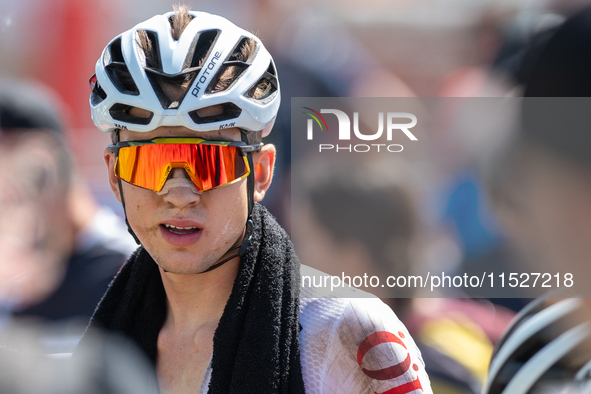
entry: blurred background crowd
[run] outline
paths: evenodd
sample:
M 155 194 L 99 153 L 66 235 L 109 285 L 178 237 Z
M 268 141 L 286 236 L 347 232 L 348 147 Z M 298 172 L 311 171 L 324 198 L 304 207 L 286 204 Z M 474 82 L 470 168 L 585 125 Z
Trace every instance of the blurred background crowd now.
M 361 3 L 357 1 L 221 1 L 193 1 L 192 8 L 222 15 L 258 35 L 273 55 L 281 73 L 282 105 L 276 130 L 286 130 L 270 135 L 284 154 L 279 159 L 289 163 L 289 149 L 281 149 L 289 144 L 290 98 L 312 96 L 376 97 L 408 96 L 429 97 L 503 96 L 513 89 L 521 52 L 536 33 L 558 23 L 582 4 L 580 0 L 543 1 L 499 0 L 466 2 L 453 0 L 389 1 L 373 0 Z M 88 113 L 88 81 L 105 44 L 119 33 L 152 16 L 172 9 L 173 1 L 163 0 L 92 0 L 0 0 L 0 73 L 1 77 L 34 79 L 52 88 L 63 102 L 67 139 L 82 175 L 99 202 L 119 209 L 104 181 L 102 150 L 109 137 L 96 132 Z M 453 135 L 444 135 L 444 142 L 458 162 L 470 152 L 460 152 Z M 269 200 L 266 205 L 278 204 Z
M 109 189 L 102 153 L 110 138 L 96 130 L 90 118 L 88 80 L 105 44 L 121 32 L 154 15 L 170 11 L 174 2 L 163 0 L 0 0 L 0 273 L 0 331 L 10 332 L 12 317 L 37 318 L 65 325 L 56 330 L 43 330 L 42 353 L 70 353 L 109 281 L 136 246 L 121 221 L 122 210 Z M 274 184 L 263 202 L 287 229 L 291 229 L 291 97 L 486 97 L 529 96 L 588 96 L 591 90 L 531 89 L 538 54 L 568 16 L 590 3 L 584 0 L 373 0 L 275 1 L 269 0 L 215 1 L 191 2 L 192 9 L 219 14 L 259 36 L 274 57 L 282 90 L 282 102 L 274 130 L 267 141 L 277 145 L 279 153 Z M 504 151 L 496 149 L 514 139 L 490 128 L 468 129 L 451 119 L 429 137 L 429 151 L 422 153 L 420 163 L 405 155 L 395 158 L 387 187 L 373 190 L 371 203 L 347 187 L 347 171 L 326 174 L 321 191 L 312 189 L 309 199 L 327 250 L 350 268 L 373 261 L 378 270 L 405 272 L 414 263 L 462 272 L 487 267 L 511 267 L 524 261 L 549 257 L 549 268 L 570 261 L 582 279 L 588 254 L 577 246 L 589 243 L 589 178 L 584 149 L 578 158 L 576 149 L 567 147 L 546 157 L 557 146 L 549 139 L 530 137 L 534 148 L 520 140 Z M 499 341 L 514 315 L 531 300 L 522 298 L 461 300 L 449 299 L 386 300 L 406 323 L 421 348 L 436 393 L 478 393 L 483 387 L 495 343 Z M 362 206 L 387 223 L 397 223 L 384 238 L 364 237 L 375 223 L 344 230 L 343 224 L 330 222 L 339 215 L 361 223 L 351 212 L 328 211 L 325 200 L 341 199 L 343 206 Z M 587 42 L 576 35 L 565 37 L 558 47 L 591 43 L 591 19 L 585 19 Z M 591 65 L 591 45 L 580 59 L 566 59 L 574 64 Z M 584 86 L 591 76 L 581 77 L 570 69 L 564 72 L 579 79 L 567 86 Z M 315 251 L 302 248 L 300 258 L 312 265 Z M 574 138 L 575 145 L 585 148 L 587 140 Z M 549 58 L 565 58 L 558 51 Z M 552 241 L 561 235 L 565 238 L 563 243 Z M 450 118 L 461 111 L 452 108 Z M 297 251 L 299 236 L 293 233 Z

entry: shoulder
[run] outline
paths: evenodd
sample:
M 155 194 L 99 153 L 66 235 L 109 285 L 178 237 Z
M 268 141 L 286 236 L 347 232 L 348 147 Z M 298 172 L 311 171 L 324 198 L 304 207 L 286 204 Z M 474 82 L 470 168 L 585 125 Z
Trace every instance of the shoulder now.
M 430 385 L 420 353 L 406 328 L 389 307 L 376 297 L 368 293 L 353 288 L 341 289 L 337 297 L 327 297 L 327 292 L 313 288 L 301 287 L 300 318 L 302 329 L 300 334 L 302 367 L 307 390 L 312 393 L 389 393 L 431 393 Z M 328 275 L 309 267 L 302 266 L 301 275 Z

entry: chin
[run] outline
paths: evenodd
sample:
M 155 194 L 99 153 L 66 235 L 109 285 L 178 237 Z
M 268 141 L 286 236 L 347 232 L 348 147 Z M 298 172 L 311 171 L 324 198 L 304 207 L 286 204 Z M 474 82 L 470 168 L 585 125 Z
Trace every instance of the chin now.
M 186 252 L 169 252 L 165 259 L 154 259 L 162 270 L 168 273 L 182 275 L 186 275 L 199 274 L 206 270 L 216 263 L 219 259 L 217 256 L 208 258 L 207 257 L 199 259 L 196 258 L 196 254 L 184 251 Z
M 201 271 L 197 269 L 183 268 L 167 268 L 160 266 L 164 273 L 168 274 L 181 275 L 190 275 L 199 274 Z
M 196 262 L 194 258 L 187 261 L 178 259 L 172 261 L 170 260 L 162 262 L 157 262 L 158 266 L 163 270 L 168 273 L 174 274 L 185 275 L 197 274 L 203 271 L 209 267 L 209 265 Z
M 160 269 L 165 272 L 169 274 L 185 275 L 189 275 L 198 274 L 209 268 L 210 265 L 195 264 L 195 260 L 191 262 L 186 264 L 176 262 L 174 263 L 157 263 Z

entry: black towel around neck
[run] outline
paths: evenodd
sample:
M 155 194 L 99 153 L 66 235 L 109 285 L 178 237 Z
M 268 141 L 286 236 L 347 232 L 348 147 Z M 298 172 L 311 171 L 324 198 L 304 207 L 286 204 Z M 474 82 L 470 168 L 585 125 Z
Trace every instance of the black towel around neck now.
M 211 379 L 208 393 L 216 394 L 237 393 L 305 393 L 301 369 L 299 345 L 299 261 L 287 234 L 265 208 L 256 203 L 252 217 L 254 228 L 252 239 L 246 255 L 242 258 L 238 275 L 214 336 Z M 123 334 L 136 342 L 155 364 L 157 353 L 157 338 L 166 316 L 166 297 L 157 265 L 141 246 L 121 269 L 98 306 L 89 324 L 89 329 L 96 328 Z M 84 346 L 84 337 L 78 346 Z

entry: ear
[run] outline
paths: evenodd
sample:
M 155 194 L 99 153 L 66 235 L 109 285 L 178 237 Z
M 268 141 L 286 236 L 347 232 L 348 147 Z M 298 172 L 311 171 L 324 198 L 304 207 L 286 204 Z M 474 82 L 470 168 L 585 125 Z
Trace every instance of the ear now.
M 274 169 L 276 150 L 275 146 L 271 144 L 266 144 L 260 149 L 262 150 L 253 153 L 253 160 L 255 176 L 254 177 L 254 200 L 259 203 L 264 197 L 272 181 Z
M 121 199 L 118 179 L 115 175 L 114 168 L 115 170 L 115 164 L 116 160 L 114 154 L 110 151 L 108 147 L 104 151 L 104 160 L 106 164 L 108 169 L 108 173 L 109 183 L 112 191 L 116 199 L 121 203 Z

